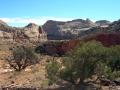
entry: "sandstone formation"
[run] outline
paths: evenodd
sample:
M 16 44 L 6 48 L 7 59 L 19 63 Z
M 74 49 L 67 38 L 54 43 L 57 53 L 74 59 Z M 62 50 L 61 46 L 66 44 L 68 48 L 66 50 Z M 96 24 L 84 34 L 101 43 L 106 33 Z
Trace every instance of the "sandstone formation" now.
M 111 45 L 115 46 L 116 45 L 120 45 L 120 20 L 116 21 L 109 25 L 109 27 L 96 27 L 92 28 L 89 30 L 85 31 L 83 36 L 79 36 L 83 38 L 79 38 L 76 40 L 74 40 L 66 42 L 59 43 L 55 44 L 57 43 L 52 43 L 44 45 L 41 47 L 41 46 L 36 48 L 36 52 L 38 50 L 40 50 L 40 52 L 46 53 L 51 55 L 56 53 L 60 55 L 61 55 L 65 54 L 68 50 L 73 49 L 82 41 L 88 42 L 89 41 L 94 40 L 102 42 L 103 45 L 107 47 L 110 47 Z
M 22 28 L 17 28 L 9 26 L 4 22 L 0 20 L 0 42 L 30 42 L 35 41 L 39 42 L 42 41 L 46 41 L 47 39 L 47 35 L 44 31 L 41 26 L 38 26 L 32 23 L 31 23 L 26 26 Z
M 30 41 L 37 41 L 38 42 L 43 41 L 47 41 L 47 34 L 46 33 L 41 26 L 39 26 L 33 23 L 31 23 L 29 24 L 23 28 L 20 28 L 23 30 L 20 30 L 24 33 L 26 33 L 24 34 L 28 36 Z
M 114 28 L 120 27 L 120 19 L 117 21 L 115 21 L 108 26 Z
M 70 21 L 64 22 L 60 21 L 56 21 L 50 20 L 46 22 L 43 26 L 43 28 L 48 35 L 48 39 L 55 39 L 59 40 L 64 39 L 72 39 L 77 37 L 79 33 L 80 33 L 93 27 L 100 26 L 98 23 L 94 23 L 89 19 L 88 18 L 85 20 L 81 19 L 77 19 Z M 100 21 L 103 25 L 104 23 L 101 22 L 103 21 Z M 104 24 L 106 25 L 106 23 Z
M 84 31 L 81 33 L 79 33 L 79 39 L 85 39 L 90 38 L 94 36 L 96 36 L 102 34 L 106 34 L 104 35 L 109 34 L 120 34 L 120 20 L 116 21 L 108 25 L 108 27 L 99 27 L 101 26 L 91 28 L 91 29 Z
M 87 42 L 93 40 L 99 41 L 102 42 L 103 45 L 107 47 L 110 47 L 111 45 L 115 46 L 116 45 L 120 45 L 120 34 L 105 34 L 107 35 L 102 34 L 100 35 L 94 36 L 83 41 Z M 65 54 L 68 50 L 73 49 L 83 40 L 74 40 L 76 41 L 71 41 L 67 43 L 59 45 L 56 45 L 55 48 L 57 49 L 57 53 L 61 55 Z
M 116 45 L 120 45 L 120 33 L 118 34 L 108 34 L 104 35 L 106 34 L 102 34 L 95 36 L 94 36 L 85 40 L 87 42 L 93 40 L 99 41 L 102 42 L 103 45 L 107 47 L 110 47 L 111 45 L 115 46 Z
M 0 21 L 0 27 L 2 25 L 7 26 L 7 24 L 1 20 Z
M 100 35 L 94 36 L 85 40 L 75 40 L 64 43 L 60 43 L 56 45 L 52 44 L 54 43 L 43 45 L 45 46 L 40 46 L 36 48 L 36 51 L 40 50 L 41 53 L 46 53 L 50 55 L 52 55 L 56 53 L 60 55 L 63 55 L 64 54 L 71 49 L 73 49 L 82 41 L 88 42 L 89 41 L 94 40 L 102 42 L 103 45 L 107 47 L 110 47 L 111 45 L 115 46 L 116 45 L 120 45 L 120 34 L 108 34 L 104 35 L 106 34 L 102 34 Z
M 98 26 L 107 27 L 110 23 L 111 25 L 111 22 L 106 20 L 100 20 L 95 22 Z
M 10 42 L 19 41 L 27 40 L 27 38 L 25 34 L 21 32 L 20 31 L 20 30 L 14 28 L 9 26 L 4 22 L 0 20 L 0 41 L 2 42 L 6 42 L 6 41 Z

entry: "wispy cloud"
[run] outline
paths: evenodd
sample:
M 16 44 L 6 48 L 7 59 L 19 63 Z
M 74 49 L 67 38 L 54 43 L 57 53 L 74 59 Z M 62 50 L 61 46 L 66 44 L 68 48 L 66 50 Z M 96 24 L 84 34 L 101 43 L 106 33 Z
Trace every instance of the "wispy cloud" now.
M 73 18 L 63 18 L 49 17 L 48 16 L 44 17 L 34 18 L 35 17 L 32 18 L 28 16 L 26 16 L 24 17 L 10 18 L 0 18 L 2 20 L 7 23 L 12 23 L 19 24 L 23 24 L 34 23 L 39 25 L 43 25 L 47 20 L 51 20 L 62 21 L 69 21 L 75 19 Z

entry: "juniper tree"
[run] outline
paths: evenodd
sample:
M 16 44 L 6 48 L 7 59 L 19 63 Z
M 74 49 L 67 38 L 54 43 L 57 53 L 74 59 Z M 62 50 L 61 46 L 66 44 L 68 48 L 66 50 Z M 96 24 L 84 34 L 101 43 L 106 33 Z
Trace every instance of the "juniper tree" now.
M 38 63 L 39 61 L 35 54 L 34 53 L 30 48 L 27 48 L 23 46 L 22 48 L 22 46 L 17 48 L 16 48 L 13 50 L 12 51 L 13 58 L 11 59 L 9 59 L 7 60 L 11 67 L 15 69 L 15 70 L 20 72 L 21 71 L 25 69 L 27 67 L 34 64 Z
M 89 78 L 93 78 L 91 77 L 96 74 L 96 67 L 99 63 L 106 58 L 106 53 L 105 55 L 106 49 L 102 44 L 102 43 L 96 41 L 92 41 L 90 42 L 86 42 L 88 43 L 82 42 L 73 50 L 69 50 L 71 51 L 67 52 L 62 61 L 61 67 L 64 67 L 62 68 L 58 68 L 60 69 L 56 71 L 58 72 L 54 72 L 54 76 L 56 77 L 56 76 L 63 80 L 70 82 L 68 83 L 76 84 L 83 83 L 85 79 Z M 55 66 L 54 68 L 53 63 L 50 63 L 49 66 L 53 67 L 50 69 L 54 70 Z M 50 75 L 49 73 L 49 77 L 52 77 L 53 75 L 52 71 Z M 49 70 L 47 67 L 47 72 L 48 74 Z

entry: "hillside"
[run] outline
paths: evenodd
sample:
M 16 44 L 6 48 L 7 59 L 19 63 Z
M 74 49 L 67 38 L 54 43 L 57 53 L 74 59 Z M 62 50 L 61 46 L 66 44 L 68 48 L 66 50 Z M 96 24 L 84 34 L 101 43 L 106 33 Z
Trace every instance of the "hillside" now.
M 53 43 L 47 43 L 47 44 L 36 48 L 36 51 L 39 50 L 42 52 L 44 51 L 44 53 L 52 54 L 56 53 L 60 55 L 61 55 L 65 54 L 68 50 L 73 49 L 82 41 L 88 42 L 89 41 L 94 40 L 102 42 L 103 45 L 107 47 L 111 46 L 112 45 L 120 45 L 120 20 L 119 20 L 117 21 L 116 21 L 112 23 L 107 27 L 99 27 L 101 26 L 91 28 L 91 29 L 84 31 L 78 35 L 80 36 L 77 37 L 77 39 L 69 41 L 65 41 L 58 43 L 57 44 L 52 42 Z M 52 48 L 52 51 L 49 49 Z
M 91 21 L 91 20 L 87 18 L 86 20 L 81 19 L 77 19 L 70 21 L 65 22 L 59 21 L 55 21 L 51 20 L 47 21 L 43 26 L 43 30 L 44 29 L 46 33 L 47 31 L 48 39 L 51 40 L 59 40 L 68 39 L 72 39 L 78 36 L 81 31 L 85 31 L 88 30 L 93 27 L 100 26 L 100 27 L 105 26 L 107 27 L 110 23 L 109 21 L 105 20 L 96 21 L 95 23 Z
M 47 37 L 46 33 L 42 28 L 42 27 L 37 25 L 33 23 L 31 23 L 24 27 L 20 28 L 8 26 L 6 23 L 0 20 L 0 39 L 1 43 L 4 42 L 30 42 L 35 41 L 36 42 L 47 41 Z
M 96 36 L 102 34 L 120 34 L 120 20 L 119 20 L 117 21 L 116 21 L 108 25 L 110 26 L 106 27 L 99 27 L 101 26 L 91 28 L 91 29 L 84 31 L 81 33 L 80 32 L 78 38 L 84 39 L 89 38 L 93 36 Z
M 89 30 L 84 31 L 82 36 L 80 33 L 76 40 L 65 40 L 59 41 L 57 40 L 45 43 L 40 46 L 36 48 L 36 51 L 39 51 L 45 54 L 45 55 L 37 54 L 36 52 L 36 54 L 40 59 L 41 60 L 39 64 L 29 66 L 28 68 L 20 73 L 16 72 L 12 69 L 11 69 L 6 61 L 6 60 L 11 54 L 11 53 L 10 49 L 15 47 L 17 46 L 21 46 L 32 47 L 35 48 L 35 46 L 33 47 L 33 44 L 27 43 L 18 43 L 18 41 L 17 40 L 14 44 L 10 42 L 8 42 L 5 44 L 0 44 L 0 82 L 0 88 L 14 85 L 13 87 L 22 88 L 26 88 L 33 89 L 35 88 L 39 90 L 62 90 L 71 89 L 72 87 L 73 86 L 68 83 L 64 82 L 60 86 L 58 85 L 48 85 L 49 80 L 46 77 L 45 66 L 48 62 L 46 61 L 51 60 L 53 60 L 53 57 L 46 55 L 46 54 L 52 55 L 56 53 L 60 55 L 61 55 L 65 54 L 68 50 L 73 49 L 82 41 L 88 42 L 88 41 L 92 40 L 96 40 L 102 42 L 104 46 L 108 47 L 112 45 L 120 45 L 120 20 L 118 20 L 109 25 L 109 27 L 94 27 Z M 40 30 L 39 33 L 45 33 L 42 28 L 32 23 L 31 23 L 26 26 L 22 28 L 18 29 L 21 33 L 21 30 L 23 34 L 28 35 L 29 39 L 25 39 L 28 40 L 36 40 L 38 39 L 34 37 L 38 31 L 39 30 Z M 101 87 L 100 86 L 96 84 L 89 84 L 92 88 L 93 90 L 93 86 L 97 88 Z M 56 61 L 60 61 L 61 59 L 61 57 L 56 57 L 54 58 Z M 106 86 L 102 86 L 103 90 L 108 90 L 109 87 Z M 10 27 L 4 23 L 2 25 L 5 27 Z M 6 70 L 12 70 L 12 72 L 6 72 Z M 13 31 L 17 29 L 12 27 Z M 18 39 L 20 40 L 24 39 L 22 38 Z M 33 35 L 33 37 L 29 37 Z M 8 31 L 7 31 L 5 32 L 10 32 Z M 8 30 L 7 28 L 6 30 Z M 84 87 L 86 87 L 85 85 Z M 119 87 L 118 85 L 117 87 Z M 2 29 L 1 30 L 2 32 Z

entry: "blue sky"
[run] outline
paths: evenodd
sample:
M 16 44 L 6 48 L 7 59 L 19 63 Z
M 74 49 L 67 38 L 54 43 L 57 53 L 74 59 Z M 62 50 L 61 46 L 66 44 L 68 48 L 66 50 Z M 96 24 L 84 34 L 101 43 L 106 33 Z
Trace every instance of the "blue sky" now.
M 6 22 L 8 25 L 13 26 L 19 27 L 24 26 L 31 22 L 39 25 L 43 25 L 47 20 L 67 21 L 74 19 L 84 19 L 88 18 L 93 21 L 102 20 L 108 20 L 112 22 L 116 20 L 120 19 L 120 0 L 0 0 L 0 19 Z

